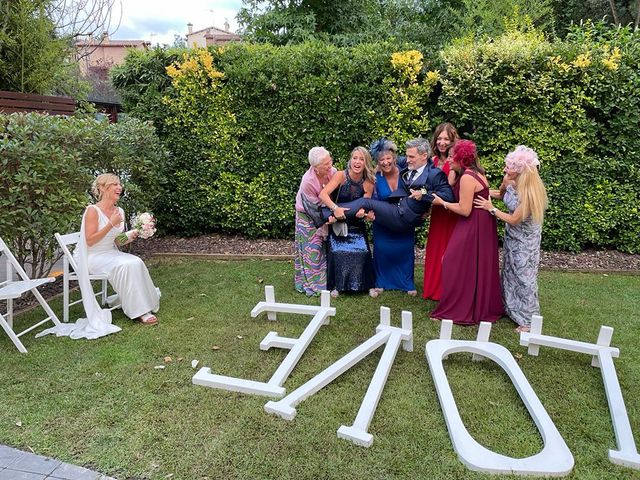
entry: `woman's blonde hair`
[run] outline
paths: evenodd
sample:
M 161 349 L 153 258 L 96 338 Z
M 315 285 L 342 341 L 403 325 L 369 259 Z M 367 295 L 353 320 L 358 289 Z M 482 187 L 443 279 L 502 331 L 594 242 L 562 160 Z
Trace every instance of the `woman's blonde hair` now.
M 545 187 L 539 174 L 536 166 L 526 166 L 518 176 L 516 181 L 516 185 L 523 221 L 530 217 L 534 220 L 533 221 L 539 224 L 543 224 L 544 213 L 548 205 L 548 199 Z
M 351 157 L 356 151 L 362 153 L 365 163 L 363 174 L 363 181 L 369 181 L 375 184 L 375 179 L 374 168 L 372 162 L 372 158 L 369 152 L 366 148 L 361 146 L 357 146 L 351 151 Z M 350 167 L 350 159 L 347 164 L 347 171 Z
M 116 175 L 108 173 L 98 175 L 92 184 L 91 192 L 95 198 L 99 201 L 101 200 L 103 190 L 110 185 L 114 184 L 118 184 L 120 181 Z

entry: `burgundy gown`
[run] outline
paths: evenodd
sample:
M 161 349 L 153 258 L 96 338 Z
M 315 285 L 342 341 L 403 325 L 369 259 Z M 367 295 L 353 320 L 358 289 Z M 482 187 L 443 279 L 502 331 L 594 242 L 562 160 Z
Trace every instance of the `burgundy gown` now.
M 442 289 L 441 299 L 437 307 L 431 314 L 433 318 L 453 320 L 454 323 L 462 325 L 475 325 L 483 321 L 494 322 L 504 315 L 500 284 L 498 246 L 496 219 L 488 211 L 474 207 L 468 217 L 460 216 L 450 239 L 443 258 L 441 279 Z M 467 170 L 463 175 L 471 175 L 480 183 L 484 185 L 483 189 L 474 193 L 474 197 L 489 198 L 489 188 L 475 171 Z M 455 195 L 459 198 L 459 181 L 455 187 Z
M 442 261 L 444 253 L 459 216 L 452 212 L 444 209 L 444 207 L 434 205 L 431 209 L 430 221 L 426 246 L 425 251 L 425 260 L 423 284 L 423 298 L 429 298 L 433 300 L 440 300 L 441 292 L 441 281 Z M 439 164 L 439 157 L 433 156 L 434 165 L 442 169 L 444 173 L 448 176 L 450 171 L 450 164 L 446 162 L 441 166 Z

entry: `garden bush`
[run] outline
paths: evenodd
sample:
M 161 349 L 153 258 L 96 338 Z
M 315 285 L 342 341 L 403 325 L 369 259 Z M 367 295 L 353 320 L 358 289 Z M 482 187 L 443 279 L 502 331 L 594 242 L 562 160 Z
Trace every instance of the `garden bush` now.
M 171 186 L 156 206 L 168 232 L 191 235 L 217 230 L 242 232 L 251 236 L 290 236 L 293 228 L 293 203 L 300 177 L 308 167 L 306 155 L 309 148 L 320 144 L 332 151 L 338 167 L 343 167 L 353 146 L 366 145 L 381 135 L 391 136 L 401 148 L 406 139 L 420 135 L 427 136 L 440 121 L 453 121 L 465 137 L 475 140 L 493 187 L 501 181 L 504 156 L 518 144 L 529 145 L 539 153 L 542 165 L 541 174 L 549 190 L 550 206 L 543 230 L 544 248 L 576 251 L 586 247 L 611 247 L 630 252 L 640 252 L 640 220 L 638 216 L 640 141 L 636 131 L 640 122 L 639 32 L 590 24 L 574 27 L 564 40 L 551 41 L 521 20 L 499 38 L 476 41 L 462 39 L 445 48 L 439 57 L 424 58 L 419 52 L 384 43 L 345 48 L 314 42 L 290 46 L 238 44 L 209 50 L 210 59 L 197 50 L 168 53 L 140 53 L 113 78 L 137 116 L 157 121 L 158 133 L 172 156 L 160 174 Z M 171 73 L 189 70 L 180 80 Z M 169 68 L 164 75 L 158 69 L 163 64 Z
M 586 246 L 613 247 L 632 252 L 640 251 L 639 224 L 637 212 L 640 191 L 637 165 L 640 154 L 637 137 L 638 111 L 634 107 L 640 98 L 637 72 L 640 55 L 637 47 L 640 37 L 626 29 L 606 30 L 609 35 L 597 35 L 598 26 L 587 25 L 576 29 L 563 42 L 550 43 L 534 29 L 522 31 L 512 30 L 496 40 L 475 44 L 462 43 L 447 48 L 443 53 L 445 64 L 442 93 L 438 100 L 437 109 L 466 130 L 465 134 L 477 142 L 482 160 L 494 185 L 499 183 L 506 153 L 518 144 L 524 144 L 538 151 L 542 165 L 541 174 L 548 189 L 550 204 L 543 231 L 544 248 L 577 251 Z M 620 93 L 626 96 L 621 107 Z
M 126 190 L 120 203 L 128 214 L 148 208 L 155 203 L 158 193 L 167 187 L 160 184 L 156 167 L 163 162 L 166 156 L 150 124 L 134 119 L 128 119 L 118 124 L 98 122 L 91 118 L 52 116 L 34 113 L 24 114 L 0 115 L 0 234 L 22 264 L 33 264 L 33 275 L 46 276 L 56 259 L 57 245 L 54 238 L 55 231 L 65 233 L 78 230 L 83 209 L 90 202 L 89 189 L 95 174 L 110 172 L 119 175 Z
M 167 66 L 180 59 L 187 49 L 180 48 L 155 48 L 149 51 L 130 49 L 123 64 L 115 66 L 110 72 L 110 80 L 122 97 L 123 107 L 130 116 L 152 121 L 160 137 L 164 137 L 165 133 L 163 129 L 167 115 L 167 110 L 161 99 L 171 87 L 171 79 L 166 70 Z

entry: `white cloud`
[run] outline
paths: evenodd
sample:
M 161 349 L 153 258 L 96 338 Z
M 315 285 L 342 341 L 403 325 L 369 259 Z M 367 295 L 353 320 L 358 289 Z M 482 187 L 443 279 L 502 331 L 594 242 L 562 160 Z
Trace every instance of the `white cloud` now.
M 195 31 L 212 26 L 223 29 L 225 20 L 229 21 L 231 31 L 236 31 L 238 27 L 235 17 L 242 4 L 242 0 L 183 0 L 179 2 L 172 0 L 122 0 L 122 18 L 120 27 L 111 38 L 115 39 L 144 40 L 150 41 L 154 44 L 172 44 L 174 40 L 174 35 L 186 35 L 188 23 L 192 23 Z M 114 12 L 114 18 L 118 18 L 118 12 Z

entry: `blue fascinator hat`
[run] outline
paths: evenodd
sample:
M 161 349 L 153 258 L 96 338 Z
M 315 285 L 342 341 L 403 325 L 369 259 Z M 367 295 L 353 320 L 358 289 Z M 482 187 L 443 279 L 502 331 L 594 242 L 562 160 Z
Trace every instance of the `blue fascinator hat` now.
M 397 147 L 393 141 L 389 140 L 384 137 L 382 137 L 375 141 L 370 145 L 369 150 L 373 160 L 376 162 L 378 161 L 378 157 L 381 153 L 389 151 L 396 153 L 397 151 Z

